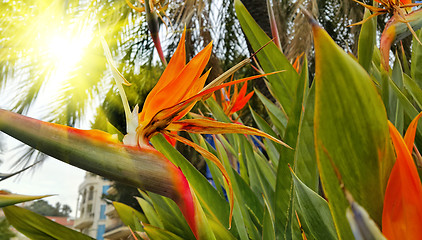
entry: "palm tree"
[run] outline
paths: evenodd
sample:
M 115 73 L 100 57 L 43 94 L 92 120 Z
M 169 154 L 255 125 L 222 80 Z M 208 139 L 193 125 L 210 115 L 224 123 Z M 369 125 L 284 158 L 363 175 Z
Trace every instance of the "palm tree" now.
M 61 0 L 50 3 L 40 0 L 33 1 L 19 0 L 0 3 L 3 16 L 0 20 L 0 41 L 3 47 L 0 51 L 0 86 L 19 89 L 13 100 L 13 110 L 22 113 L 27 113 L 38 97 L 43 94 L 46 87 L 53 97 L 48 99 L 49 105 L 43 109 L 42 116 L 37 116 L 47 120 L 72 126 L 79 124 L 81 119 L 91 112 L 95 112 L 96 119 L 93 124 L 98 128 L 107 130 L 107 121 L 124 133 L 124 119 L 119 98 L 107 70 L 104 55 L 99 43 L 98 35 L 103 35 L 108 43 L 119 65 L 119 69 L 134 86 L 127 89 L 131 106 L 142 104 L 146 95 L 155 83 L 163 68 L 154 55 L 153 43 L 149 35 L 145 13 L 132 10 L 124 0 L 106 0 L 93 3 L 75 0 Z M 187 48 L 190 58 L 207 43 L 214 39 L 214 49 L 209 65 L 212 69 L 209 79 L 214 78 L 250 54 L 245 50 L 246 42 L 234 12 L 233 1 L 220 1 L 218 5 L 212 0 L 189 1 L 176 0 L 168 2 L 167 11 L 158 11 L 163 20 L 159 22 L 162 30 L 162 41 L 168 59 L 175 47 L 183 26 L 187 26 Z M 340 45 L 347 44 L 353 51 L 357 42 L 352 29 L 343 26 L 361 20 L 362 8 L 352 2 L 336 0 L 326 0 L 322 1 L 308 0 L 293 1 L 289 0 L 257 1 L 243 0 L 245 4 L 265 31 L 272 36 L 269 23 L 267 1 L 275 13 L 281 46 L 288 58 L 294 60 L 302 51 L 312 58 L 310 31 L 307 21 L 299 11 L 299 5 L 303 5 L 317 17 L 322 24 Z M 50 41 L 55 36 L 47 35 L 59 30 L 72 36 L 82 36 L 85 46 L 83 53 L 71 67 L 64 68 L 64 76 L 56 73 L 63 73 L 63 67 L 57 66 L 57 58 L 51 58 Z M 65 51 L 69 46 L 59 46 L 53 54 L 72 54 Z M 263 80 L 256 84 L 261 91 L 266 90 Z M 253 70 L 245 68 L 242 74 L 250 74 Z M 56 21 L 61 24 L 45 25 Z M 56 89 L 47 87 L 55 84 Z

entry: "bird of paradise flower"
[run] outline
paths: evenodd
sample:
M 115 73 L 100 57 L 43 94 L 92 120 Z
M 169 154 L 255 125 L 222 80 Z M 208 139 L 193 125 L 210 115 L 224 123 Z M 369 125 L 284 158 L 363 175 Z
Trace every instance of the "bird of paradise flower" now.
M 396 162 L 391 172 L 388 183 L 384 199 L 384 205 L 382 219 L 382 232 L 389 240 L 402 239 L 422 239 L 422 228 L 420 227 L 422 223 L 422 186 L 417 169 L 411 154 L 414 146 L 414 142 L 418 120 L 422 117 L 421 112 L 410 124 L 403 138 L 391 122 L 389 122 L 390 135 L 396 152 Z
M 132 146 L 138 146 L 142 148 L 152 148 L 149 142 L 150 138 L 156 134 L 161 133 L 168 137 L 179 141 L 192 147 L 203 156 L 212 161 L 221 171 L 226 181 L 231 202 L 231 212 L 233 208 L 233 192 L 230 180 L 226 171 L 218 158 L 200 146 L 174 133 L 180 131 L 204 134 L 241 133 L 266 137 L 287 147 L 287 145 L 279 140 L 259 130 L 246 126 L 228 123 L 223 123 L 208 119 L 189 119 L 181 120 L 191 109 L 196 102 L 208 98 L 211 93 L 226 86 L 230 86 L 235 84 L 264 76 L 269 74 L 260 75 L 242 79 L 220 85 L 220 81 L 212 83 L 204 88 L 204 85 L 210 71 L 208 70 L 205 74 L 201 75 L 210 57 L 212 47 L 212 43 L 209 44 L 201 51 L 186 65 L 185 40 L 185 31 L 184 31 L 177 48 L 167 67 L 160 78 L 156 85 L 147 96 L 142 111 L 138 114 L 139 110 L 137 106 L 130 112 L 128 103 L 123 89 L 122 84 L 130 85 L 116 68 L 111 58 L 111 54 L 104 39 L 102 41 L 104 49 L 122 98 L 126 115 L 127 127 L 127 134 L 123 140 L 124 144 Z
M 396 39 L 400 35 L 406 35 L 402 33 L 406 30 L 404 29 L 400 29 L 399 24 L 404 24 L 419 44 L 422 44 L 415 32 L 414 26 L 413 28 L 410 23 L 419 21 L 420 17 L 419 15 L 422 14 L 421 9 L 416 10 L 412 11 L 412 7 L 420 6 L 422 3 L 414 3 L 410 0 L 375 0 L 383 7 L 377 7 L 366 4 L 357 0 L 352 0 L 359 4 L 371 11 L 372 13 L 369 17 L 359 22 L 349 25 L 352 26 L 359 25 L 364 23 L 370 19 L 379 15 L 390 13 L 392 16 L 388 21 L 381 36 L 380 45 L 380 49 L 382 57 L 381 62 L 384 69 L 388 71 L 389 61 L 389 53 L 391 45 Z M 416 23 L 417 27 L 420 28 L 420 23 Z
M 230 206 L 229 221 L 231 223 L 233 207 L 233 192 L 230 180 L 226 171 L 219 160 L 212 154 L 196 144 L 175 134 L 175 132 L 182 131 L 217 134 L 224 133 L 245 133 L 266 137 L 287 147 L 285 143 L 251 127 L 205 119 L 191 119 L 181 120 L 192 108 L 197 101 L 208 98 L 215 91 L 228 86 L 265 76 L 270 74 L 254 76 L 222 84 L 225 79 L 232 74 L 224 74 L 202 89 L 209 72 L 201 76 L 211 53 L 211 43 L 206 47 L 186 65 L 185 55 L 184 34 L 172 58 L 157 84 L 148 96 L 140 114 L 137 105 L 131 113 L 123 88 L 123 84 L 130 85 L 119 72 L 113 62 L 105 40 L 102 40 L 107 58 L 121 95 L 125 112 L 127 127 L 127 134 L 123 139 L 123 144 L 110 134 L 97 130 L 82 130 L 66 126 L 41 121 L 5 110 L 0 109 L 0 130 L 13 137 L 61 161 L 102 176 L 168 197 L 178 205 L 188 224 L 197 239 L 206 238 L 209 234 L 202 208 L 183 172 L 152 146 L 148 143 L 152 136 L 161 133 L 195 148 L 200 154 L 214 162 L 224 175 L 229 195 Z M 243 61 L 232 69 L 237 69 L 249 61 Z

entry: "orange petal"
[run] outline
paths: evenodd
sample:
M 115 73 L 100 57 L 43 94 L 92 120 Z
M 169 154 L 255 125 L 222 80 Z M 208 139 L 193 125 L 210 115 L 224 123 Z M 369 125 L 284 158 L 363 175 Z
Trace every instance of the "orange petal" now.
M 394 126 L 394 125 L 389 122 L 390 135 L 395 148 L 397 159 L 389 178 L 385 195 L 382 222 L 382 227 L 383 233 L 389 240 L 402 239 L 422 239 L 422 203 L 422 185 L 417 170 L 410 153 L 403 139 Z
M 230 111 L 231 114 L 238 111 L 243 108 L 252 96 L 254 92 L 252 92 L 245 96 L 247 88 L 247 81 L 242 87 L 239 93 L 237 98 L 234 103 Z
M 170 107 L 178 103 L 184 99 L 189 92 L 191 88 L 196 86 L 195 81 L 199 78 L 208 62 L 211 53 L 212 47 L 211 43 L 206 47 L 199 53 L 179 72 L 178 76 L 173 76 L 173 80 L 165 86 L 158 90 L 154 97 L 149 99 L 148 106 L 143 108 L 142 112 L 146 112 L 143 121 L 147 122 L 158 112 L 162 109 Z
M 387 23 L 385 26 L 384 30 L 381 35 L 380 46 L 381 59 L 381 63 L 385 70 L 389 72 L 389 54 L 391 46 L 396 37 L 396 28 L 394 24 L 396 21 L 396 15 L 394 15 Z
M 296 71 L 297 72 L 299 73 L 299 66 L 300 68 L 299 63 L 300 59 L 304 54 L 304 52 L 303 52 L 298 56 L 297 56 L 293 64 L 292 65 L 293 67 Z
M 180 72 L 185 66 L 186 62 L 185 39 L 185 34 L 186 30 L 184 30 L 181 38 L 179 42 L 178 46 L 169 63 L 160 78 L 155 87 L 151 91 L 148 95 L 145 101 L 143 109 L 147 109 L 151 107 L 150 106 L 151 101 L 160 90 L 168 85 L 174 78 L 178 76 Z M 144 118 L 145 111 L 140 112 L 140 121 L 142 122 Z
M 400 3 L 403 5 L 412 4 L 412 1 L 410 0 L 400 0 Z
M 208 76 L 210 72 L 210 70 L 209 70 L 195 82 L 195 86 L 193 86 L 190 92 L 184 97 L 183 101 L 186 100 L 191 97 L 198 93 L 203 87 Z M 193 107 L 195 102 L 197 101 L 193 101 L 191 105 L 187 108 L 180 112 L 177 117 L 172 120 L 175 121 L 176 121 L 180 119 L 188 113 Z
M 257 129 L 250 127 L 238 124 L 230 123 L 224 123 L 213 120 L 203 119 L 187 119 L 171 123 L 166 129 L 170 131 L 185 131 L 193 133 L 206 134 L 217 134 L 236 133 L 241 134 L 254 135 L 263 137 L 267 138 L 284 146 L 290 148 L 287 144 Z
M 259 75 L 249 77 L 233 81 L 216 86 L 202 91 L 196 95 L 186 100 L 169 107 L 158 112 L 153 118 L 150 122 L 154 122 L 170 118 L 174 118 L 178 116 L 178 114 L 188 108 L 194 103 L 202 99 L 203 100 L 210 96 L 214 92 L 225 87 L 255 79 L 274 74 L 279 73 L 284 71 L 278 71 L 276 72 Z
M 422 116 L 422 112 L 416 116 L 410 124 L 407 130 L 405 135 L 404 140 L 408 149 L 411 154 L 412 152 L 413 146 L 416 133 L 417 125 L 418 121 Z

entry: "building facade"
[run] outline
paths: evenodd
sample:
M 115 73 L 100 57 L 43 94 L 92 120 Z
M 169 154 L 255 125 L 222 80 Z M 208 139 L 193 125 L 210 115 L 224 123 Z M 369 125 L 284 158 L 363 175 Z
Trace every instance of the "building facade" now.
M 87 172 L 85 176 L 84 180 L 80 185 L 78 189 L 79 193 L 78 197 L 75 221 L 74 228 L 85 234 L 90 236 L 98 240 L 102 240 L 104 239 L 103 235 L 105 231 L 106 227 L 106 203 L 103 199 L 103 195 L 106 194 L 110 186 L 111 182 L 100 176 Z

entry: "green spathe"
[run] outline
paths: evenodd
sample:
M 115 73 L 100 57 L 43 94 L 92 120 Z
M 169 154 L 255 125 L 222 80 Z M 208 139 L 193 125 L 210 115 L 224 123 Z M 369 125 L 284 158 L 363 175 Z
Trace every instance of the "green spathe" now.
M 388 177 L 394 162 L 394 155 L 389 136 L 386 112 L 383 104 L 369 75 L 355 60 L 338 47 L 325 31 L 318 24 L 313 24 L 315 51 L 316 71 L 315 82 L 316 86 L 315 111 L 314 119 L 315 123 L 315 143 L 318 166 L 323 187 L 326 195 L 340 239 L 354 239 L 345 214 L 348 204 L 340 187 L 340 179 L 355 198 L 368 212 L 371 218 L 380 226 L 384 195 Z

